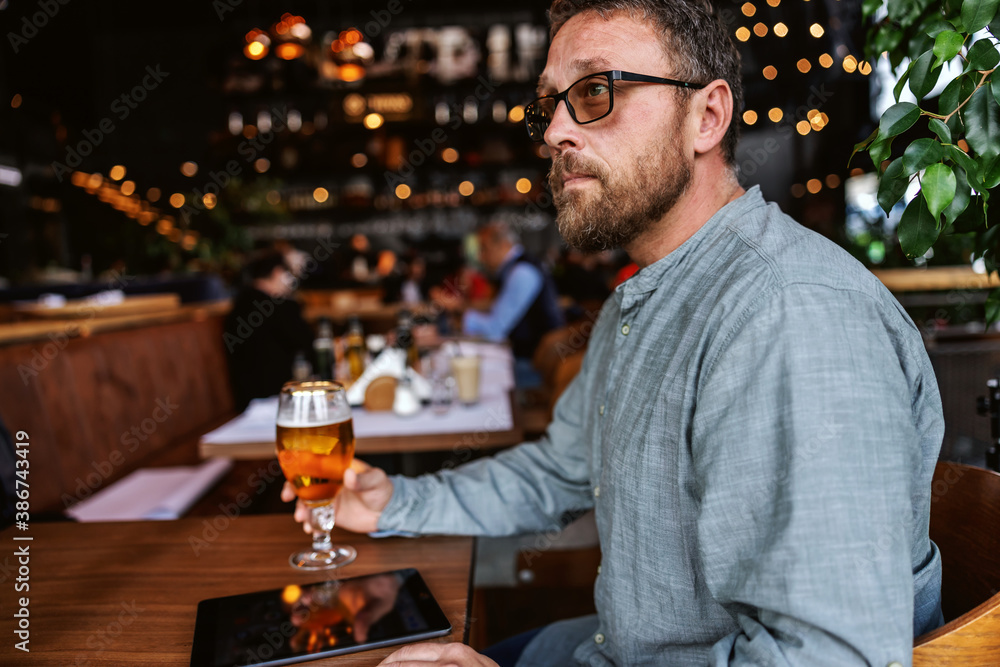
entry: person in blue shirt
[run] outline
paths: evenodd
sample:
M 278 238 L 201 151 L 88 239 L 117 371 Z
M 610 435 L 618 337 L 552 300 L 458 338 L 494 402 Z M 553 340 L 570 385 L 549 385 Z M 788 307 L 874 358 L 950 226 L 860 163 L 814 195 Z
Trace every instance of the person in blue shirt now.
M 497 342 L 506 340 L 510 342 L 515 359 L 515 379 L 518 387 L 525 388 L 539 385 L 540 378 L 530 362 L 534 352 L 545 333 L 564 325 L 564 318 L 558 303 L 558 296 L 554 282 L 548 272 L 540 263 L 525 252 L 515 232 L 505 222 L 493 221 L 480 229 L 477 234 L 480 262 L 493 277 L 496 289 L 496 297 L 489 312 L 466 310 L 463 316 L 463 333 Z M 455 298 L 439 305 L 454 307 L 460 305 Z

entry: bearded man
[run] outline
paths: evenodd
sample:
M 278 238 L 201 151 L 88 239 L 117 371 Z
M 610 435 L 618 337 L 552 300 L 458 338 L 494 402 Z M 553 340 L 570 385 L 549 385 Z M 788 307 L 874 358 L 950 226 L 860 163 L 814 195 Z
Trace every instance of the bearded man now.
M 585 251 L 622 246 L 641 269 L 608 299 L 592 334 L 581 372 L 559 401 L 546 437 L 453 470 L 409 480 L 362 467 L 347 474 L 337 524 L 357 531 L 392 529 L 431 533 L 503 535 L 543 530 L 568 512 L 594 507 L 603 557 L 595 588 L 596 615 L 550 625 L 520 642 L 527 645 L 509 664 L 525 666 L 605 665 L 910 665 L 913 637 L 940 625 L 940 555 L 928 536 L 931 479 L 944 431 L 937 383 L 917 329 L 886 289 L 845 251 L 793 221 L 737 181 L 734 157 L 741 92 L 738 54 L 706 2 L 698 0 L 556 0 L 550 11 L 553 36 L 537 99 L 525 110 L 530 136 L 546 142 L 553 156 L 551 178 L 562 236 Z M 418 644 L 396 651 L 382 665 L 493 665 L 498 663 L 458 644 Z

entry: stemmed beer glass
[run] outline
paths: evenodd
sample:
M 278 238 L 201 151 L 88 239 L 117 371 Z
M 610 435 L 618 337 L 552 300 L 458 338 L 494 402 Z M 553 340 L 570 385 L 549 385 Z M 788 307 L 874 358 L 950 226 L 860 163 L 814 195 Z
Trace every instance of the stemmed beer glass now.
M 328 381 L 287 382 L 280 391 L 277 421 L 277 455 L 285 477 L 291 482 L 299 499 L 311 510 L 311 522 L 314 529 L 312 548 L 291 554 L 289 561 L 293 567 L 305 570 L 322 570 L 340 567 L 353 561 L 357 554 L 353 547 L 332 544 L 330 535 L 335 523 L 335 499 L 343 484 L 343 477 L 353 458 L 355 444 L 351 412 L 344 387 L 339 383 Z

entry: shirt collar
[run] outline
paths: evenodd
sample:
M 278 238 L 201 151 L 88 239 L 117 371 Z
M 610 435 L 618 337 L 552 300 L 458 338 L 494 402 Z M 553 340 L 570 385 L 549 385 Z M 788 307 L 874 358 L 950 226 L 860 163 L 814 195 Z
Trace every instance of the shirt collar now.
M 523 246 L 520 244 L 514 244 L 505 256 L 496 272 L 498 276 L 507 266 L 513 262 L 523 254 L 524 250 Z
M 615 288 L 614 296 L 620 305 L 624 296 L 642 294 L 656 290 L 660 285 L 666 273 L 708 240 L 713 238 L 735 222 L 749 210 L 766 204 L 761 194 L 758 186 L 753 186 L 737 199 L 728 203 L 720 209 L 700 228 L 680 246 L 664 257 L 640 270 L 630 278 Z

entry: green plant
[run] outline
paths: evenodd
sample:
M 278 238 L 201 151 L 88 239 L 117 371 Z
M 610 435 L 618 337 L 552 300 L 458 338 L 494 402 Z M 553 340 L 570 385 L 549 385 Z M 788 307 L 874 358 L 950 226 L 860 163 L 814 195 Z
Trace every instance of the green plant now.
M 910 182 L 917 178 L 921 192 L 905 208 L 897 232 L 901 248 L 909 259 L 924 255 L 943 235 L 966 232 L 975 236 L 975 257 L 982 258 L 990 274 L 999 269 L 1000 226 L 988 225 L 989 198 L 1000 183 L 1000 80 L 993 81 L 1000 57 L 995 35 L 1000 35 L 999 0 L 863 0 L 863 15 L 874 22 L 867 35 L 866 56 L 873 62 L 885 54 L 899 78 L 894 90 L 896 103 L 883 113 L 877 131 L 855 147 L 853 154 L 866 150 L 880 174 L 878 202 L 887 213 L 901 200 Z M 945 64 L 960 58 L 961 69 L 935 100 L 927 95 L 937 86 Z M 1000 288 L 991 292 L 986 309 L 988 323 L 1000 319 Z M 891 160 L 894 141 L 906 132 L 909 144 Z M 905 87 L 909 88 L 918 103 L 899 101 Z M 888 10 L 884 19 L 873 21 L 884 6 Z

